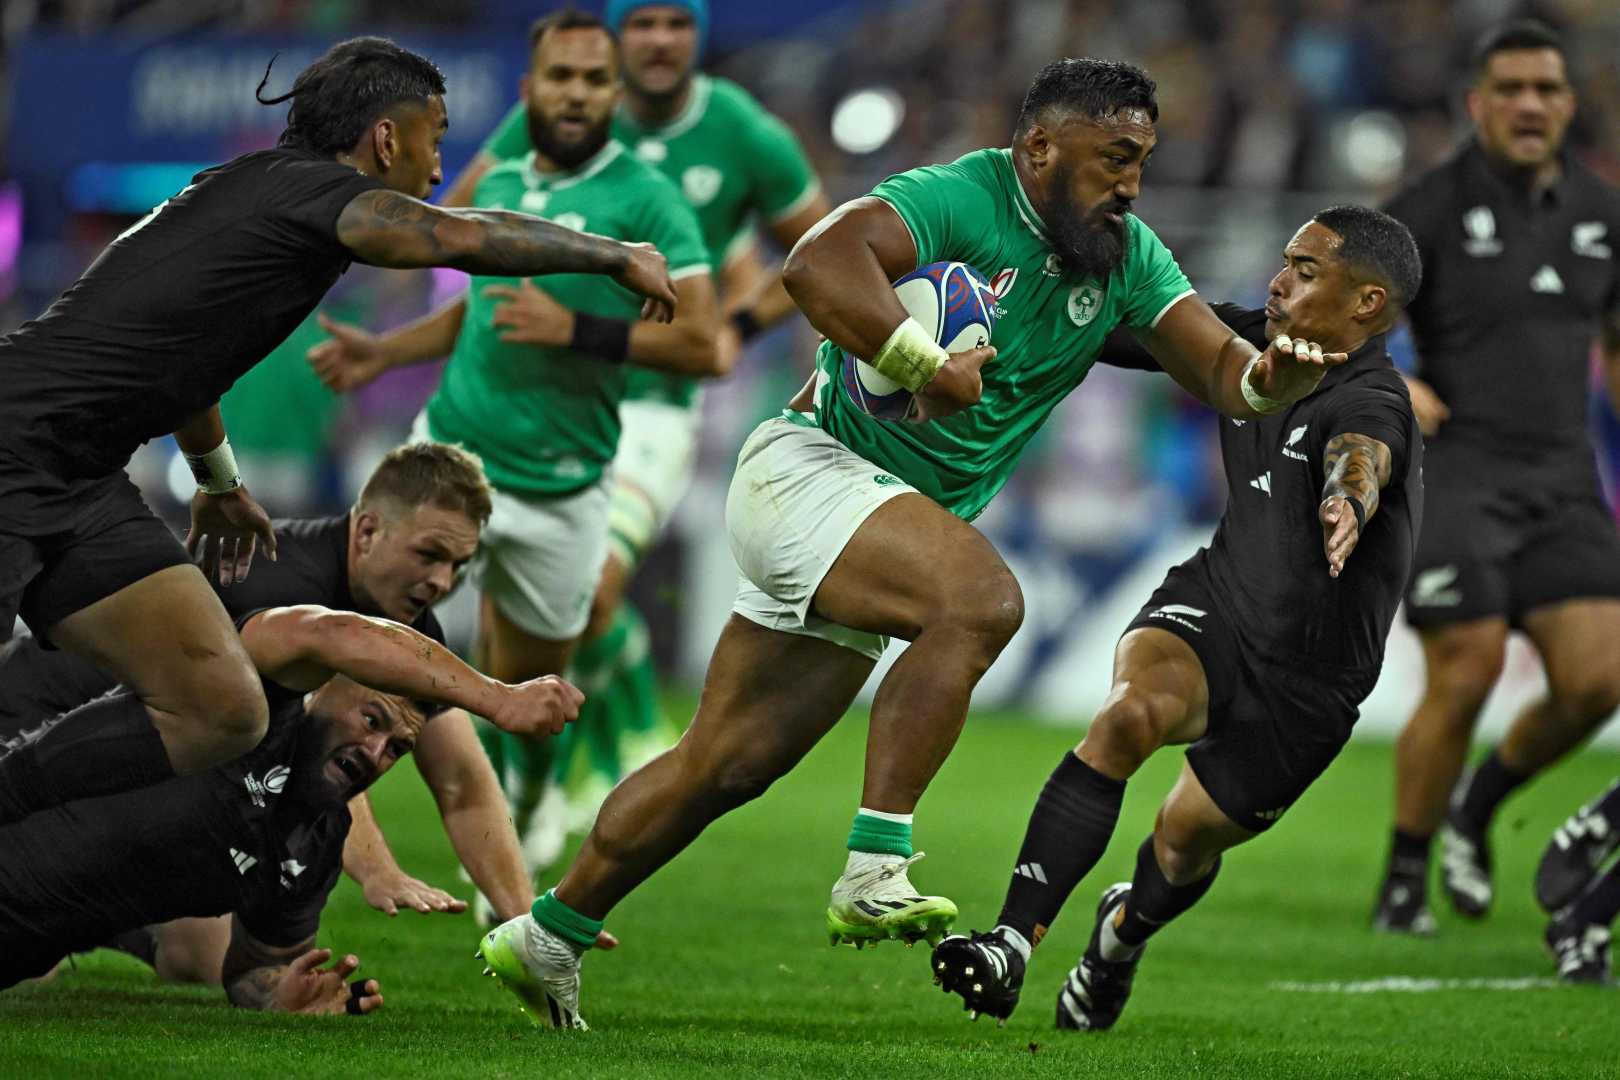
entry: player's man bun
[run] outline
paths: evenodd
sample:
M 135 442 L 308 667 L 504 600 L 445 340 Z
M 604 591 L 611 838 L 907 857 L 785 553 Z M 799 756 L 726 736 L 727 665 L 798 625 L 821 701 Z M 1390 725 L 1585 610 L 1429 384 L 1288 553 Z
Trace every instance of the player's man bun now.
M 254 94 L 261 104 L 272 105 L 291 100 L 287 123 L 277 145 L 304 149 L 323 154 L 334 154 L 351 149 L 367 130 L 389 107 L 408 100 L 426 104 L 430 97 L 445 94 L 444 76 L 432 61 L 381 37 L 358 37 L 338 43 L 300 73 L 288 93 L 268 99 L 262 95 L 270 75 L 270 65 Z
M 1389 297 L 1391 315 L 1408 305 L 1418 292 L 1422 278 L 1421 256 L 1413 236 L 1405 225 L 1388 214 L 1364 206 L 1351 204 L 1330 207 L 1315 214 L 1311 220 L 1331 230 L 1340 237 L 1341 242 L 1337 255 L 1360 277 L 1384 285 Z
M 1038 72 L 1028 90 L 1019 114 L 1018 128 L 1021 132 L 1041 116 L 1053 110 L 1061 110 L 1099 121 L 1123 109 L 1143 109 L 1155 123 L 1158 118 L 1155 83 L 1143 69 L 1129 63 L 1091 58 L 1065 58 L 1048 64 Z
M 1534 19 L 1525 18 L 1513 20 L 1491 27 L 1482 34 L 1476 43 L 1473 55 L 1474 71 L 1483 72 L 1492 56 L 1499 52 L 1510 51 L 1550 49 L 1564 56 L 1565 47 L 1561 36 L 1545 23 Z

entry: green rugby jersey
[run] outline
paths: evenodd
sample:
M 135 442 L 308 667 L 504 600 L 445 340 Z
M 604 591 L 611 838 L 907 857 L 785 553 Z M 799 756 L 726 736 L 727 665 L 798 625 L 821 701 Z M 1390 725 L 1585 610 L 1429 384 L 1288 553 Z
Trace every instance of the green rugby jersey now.
M 741 87 L 731 81 L 698 74 L 693 79 L 689 101 L 681 113 L 667 124 L 653 128 L 642 128 L 622 106 L 614 117 L 613 136 L 673 181 L 696 213 L 715 270 L 751 238 L 754 215 L 771 222 L 800 212 L 820 191 L 818 181 L 800 145 L 790 130 Z M 652 399 L 688 406 L 696 402 L 700 380 L 634 366 L 630 373 L 626 399 Z M 501 161 L 522 155 L 530 150 L 525 103 L 519 102 L 482 146 L 484 152 Z
M 430 431 L 437 440 L 462 443 L 482 456 L 488 480 L 499 490 L 521 495 L 559 497 L 597 483 L 616 450 L 620 429 L 618 409 L 631 365 L 610 363 L 572 350 L 502 342 L 491 320 L 498 301 L 483 294 L 491 283 L 513 284 L 516 279 L 473 275 L 462 327 L 440 385 L 426 408 Z M 626 241 L 651 242 L 666 256 L 672 278 L 711 271 L 695 217 L 666 178 L 609 141 L 599 153 L 573 171 L 540 174 L 534 167 L 533 154 L 498 165 L 481 180 L 472 199 L 476 207 L 526 212 L 566 227 Z M 570 310 L 605 317 L 636 320 L 643 299 L 603 275 L 555 274 L 534 278 L 534 283 Z
M 815 422 L 849 448 L 933 498 L 952 513 L 971 521 L 1005 484 L 1025 447 L 1058 402 L 1085 378 L 1109 332 L 1119 323 L 1148 328 L 1175 302 L 1193 291 L 1171 253 L 1144 222 L 1128 214 L 1126 256 L 1106 281 L 1065 272 L 1046 237 L 1044 226 L 1016 176 L 1009 149 L 988 149 L 970 153 L 949 164 L 924 167 L 887 178 L 871 193 L 896 209 L 915 240 L 919 266 L 948 259 L 972 265 L 991 281 L 997 295 L 998 316 L 992 338 L 998 357 L 982 370 L 983 394 L 979 404 L 945 419 L 920 425 L 875 420 L 851 403 L 840 377 L 841 350 L 827 341 L 819 351 Z

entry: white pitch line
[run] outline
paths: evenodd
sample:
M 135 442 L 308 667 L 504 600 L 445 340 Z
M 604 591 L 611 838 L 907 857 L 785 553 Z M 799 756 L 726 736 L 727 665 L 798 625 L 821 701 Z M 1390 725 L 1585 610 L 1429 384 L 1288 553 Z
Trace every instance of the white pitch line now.
M 1425 993 L 1456 990 L 1481 990 L 1514 991 L 1557 989 L 1564 985 L 1558 980 L 1544 977 L 1440 979 L 1392 976 L 1377 979 L 1354 981 L 1296 982 L 1284 981 L 1269 983 L 1269 989 L 1283 992 L 1337 994 L 1396 993 Z

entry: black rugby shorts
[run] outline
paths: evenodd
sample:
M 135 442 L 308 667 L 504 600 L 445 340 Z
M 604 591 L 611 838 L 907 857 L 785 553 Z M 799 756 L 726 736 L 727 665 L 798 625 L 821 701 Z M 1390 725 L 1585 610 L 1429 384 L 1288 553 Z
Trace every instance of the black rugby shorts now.
M 1202 663 L 1210 694 L 1208 731 L 1185 751 L 1188 763 L 1217 806 L 1235 823 L 1254 832 L 1265 832 L 1307 789 L 1341 751 L 1359 714 L 1357 706 L 1370 690 L 1377 673 L 1331 671 L 1302 657 L 1291 665 L 1250 663 L 1211 591 L 1197 558 L 1173 569 L 1126 629 L 1153 628 L 1172 633 L 1188 643 Z

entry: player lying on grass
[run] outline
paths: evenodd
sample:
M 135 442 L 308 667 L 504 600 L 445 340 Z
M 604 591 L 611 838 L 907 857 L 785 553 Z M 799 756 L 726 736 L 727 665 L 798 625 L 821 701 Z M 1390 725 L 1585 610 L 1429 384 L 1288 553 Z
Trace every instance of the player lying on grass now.
M 542 1021 L 576 1025 L 579 960 L 612 907 L 695 839 L 711 821 L 758 796 L 842 718 L 892 636 L 911 643 L 882 681 L 872 707 L 864 786 L 825 921 L 835 941 L 936 938 L 957 915 L 948 898 L 922 895 L 911 884 L 913 810 L 962 729 L 973 688 L 1016 630 L 1023 612 L 1020 588 L 994 548 L 969 523 L 1005 483 L 1026 445 L 1058 402 L 1080 383 L 1115 325 L 1140 328 L 1158 360 L 1181 384 L 1226 414 L 1251 420 L 1310 394 L 1331 365 L 1345 360 L 1301 337 L 1254 346 L 1226 327 L 1194 293 L 1169 251 L 1131 209 L 1156 140 L 1154 83 L 1137 67 L 1075 58 L 1047 65 L 1033 80 L 1010 146 L 892 177 L 814 226 L 789 257 L 785 283 L 813 326 L 825 334 L 816 378 L 781 417 L 763 423 L 743 446 L 726 508 L 729 540 L 743 574 L 735 607 L 715 649 L 695 719 L 679 743 L 616 787 L 564 879 L 524 917 L 498 927 L 481 946 L 487 962 Z M 942 260 L 962 261 L 1001 283 L 992 345 L 949 356 L 902 306 L 890 284 L 919 266 Z M 844 349 L 916 393 L 927 424 L 880 422 L 854 405 L 839 376 Z
M 230 617 L 238 620 L 259 609 L 307 604 L 393 619 L 442 644 L 445 636 L 431 608 L 449 593 L 474 550 L 491 509 L 491 495 L 478 458 L 458 448 L 438 443 L 411 443 L 389 452 L 375 468 L 350 511 L 329 518 L 275 522 L 279 539 L 278 560 L 258 567 L 249 580 L 216 589 Z M 464 710 L 444 710 L 424 731 L 413 757 L 437 804 L 453 847 L 470 877 L 503 920 L 524 912 L 535 897 L 498 782 Z M 117 681 L 77 656 L 43 647 L 26 635 L 0 649 L 0 747 L 24 728 L 81 705 L 115 688 Z M 353 823 L 344 851 L 344 868 L 377 910 L 462 911 L 465 903 L 409 875 L 397 865 L 363 794 L 350 805 Z M 165 979 L 217 982 L 229 932 L 228 919 L 181 920 L 121 941 L 121 946 L 149 960 Z
M 1604 792 L 1577 811 L 1554 832 L 1538 866 L 1535 884 L 1537 901 L 1552 918 L 1544 937 L 1556 960 L 1560 978 L 1570 982 L 1608 984 L 1612 981 L 1610 953 L 1611 926 L 1620 912 L 1620 862 L 1609 863 L 1620 844 L 1620 779 Z
M 1338 754 L 1379 674 L 1386 637 L 1408 577 L 1422 514 L 1422 441 L 1404 384 L 1385 351 L 1385 335 L 1420 286 L 1421 262 L 1410 232 L 1393 218 L 1365 207 L 1343 205 L 1320 212 L 1290 239 L 1263 311 L 1221 306 L 1227 323 L 1251 342 L 1302 336 L 1350 356 L 1302 400 L 1255 421 L 1219 420 L 1228 492 L 1226 510 L 1210 545 L 1170 572 L 1116 645 L 1112 690 L 1078 746 L 1052 772 L 1034 808 L 1000 916 L 992 932 L 947 937 L 931 955 L 934 977 L 972 1012 L 1007 1018 L 1018 1002 L 1029 958 L 1075 887 L 1100 859 L 1115 828 L 1127 780 L 1163 745 L 1191 743 L 1183 770 L 1139 850 L 1133 879 L 1104 891 L 1089 944 L 1057 996 L 1058 1027 L 1099 1030 L 1112 1026 L 1125 1006 L 1148 937 L 1195 904 L 1212 885 L 1224 851 L 1270 828 Z
M 275 556 L 270 519 L 240 484 L 217 405 L 220 395 L 302 323 L 352 260 L 388 267 L 452 266 L 475 273 L 518 275 L 570 272 L 606 275 L 647 299 L 642 314 L 668 321 L 676 298 L 664 259 L 653 249 L 580 233 L 526 215 L 484 210 L 441 210 L 420 201 L 440 179 L 439 144 L 448 126 L 442 76 L 430 61 L 377 37 L 339 43 L 299 74 L 290 93 L 263 101 L 292 103 L 279 144 L 210 169 L 115 240 L 49 310 L 0 342 L 0 636 L 10 637 L 14 613 L 56 646 L 86 657 L 130 688 L 131 694 L 109 697 L 68 753 L 49 736 L 0 763 L 0 822 L 35 810 L 198 772 L 251 750 L 267 731 L 268 706 L 228 615 L 180 544 L 146 506 L 123 470 L 133 450 L 147 440 L 173 433 L 199 479 L 188 543 L 227 584 L 247 573 L 257 542 Z
M 431 716 L 447 705 L 515 723 L 519 713 L 530 726 L 555 734 L 577 715 L 581 694 L 555 676 L 511 686 L 484 677 L 431 639 L 398 623 L 308 605 L 261 610 L 244 619 L 240 636 L 273 704 L 267 736 L 252 752 L 228 764 L 133 791 L 67 802 L 0 828 L 0 988 L 49 971 L 65 954 L 97 946 L 137 928 L 185 917 L 234 916 L 221 977 L 231 1002 L 242 1006 L 300 1011 L 369 1010 L 381 1002 L 373 983 L 351 1000 L 341 981 L 354 966 L 350 957 L 326 974 L 316 970 L 325 957 L 311 952 L 321 910 L 339 872 L 351 818 L 345 805 L 414 748 Z M 81 707 L 46 724 L 66 746 L 95 719 L 93 709 Z

